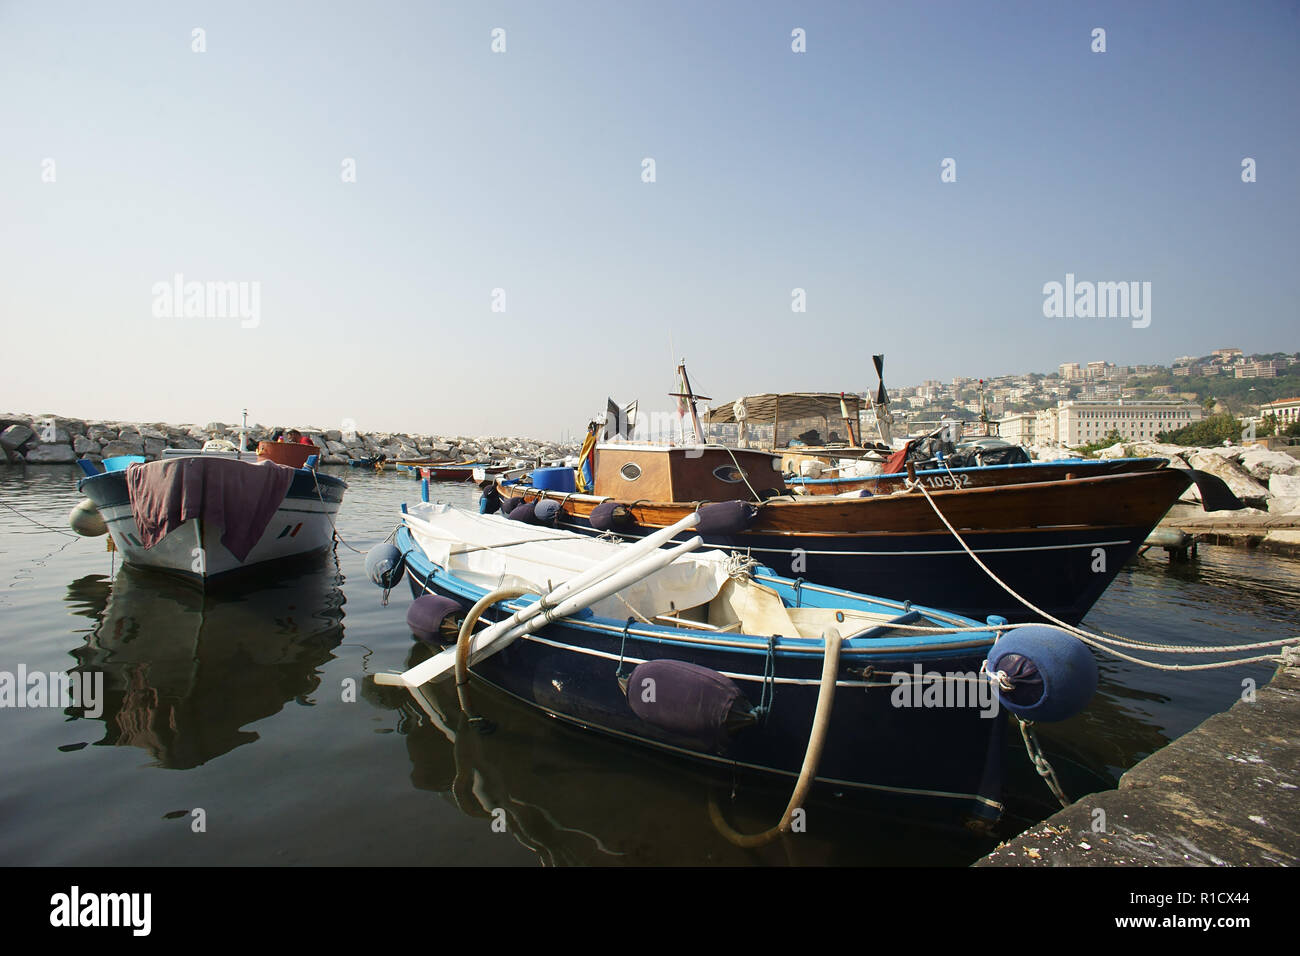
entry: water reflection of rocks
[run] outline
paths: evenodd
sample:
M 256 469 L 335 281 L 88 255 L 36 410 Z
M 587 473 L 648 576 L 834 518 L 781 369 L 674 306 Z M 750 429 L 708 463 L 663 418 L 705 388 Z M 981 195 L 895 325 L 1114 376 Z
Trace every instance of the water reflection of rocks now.
M 84 645 L 70 652 L 79 662 L 73 670 L 104 673 L 104 737 L 97 745 L 135 746 L 148 751 L 160 767 L 187 770 L 259 738 L 258 732 L 240 729 L 279 712 L 290 700 L 309 705 L 308 696 L 320 686 L 319 668 L 331 659 L 343 636 L 343 579 L 333 555 L 314 566 L 260 581 L 256 586 L 226 593 L 204 593 L 185 582 L 125 567 L 111 580 L 105 575 L 89 575 L 69 584 L 66 601 L 74 613 L 95 621 Z M 84 718 L 84 712 L 74 708 L 67 713 Z

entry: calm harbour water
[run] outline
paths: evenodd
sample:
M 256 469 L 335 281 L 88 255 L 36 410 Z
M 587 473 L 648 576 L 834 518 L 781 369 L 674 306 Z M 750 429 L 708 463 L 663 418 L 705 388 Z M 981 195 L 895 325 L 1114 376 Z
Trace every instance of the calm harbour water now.
M 404 580 L 386 607 L 364 573 L 364 557 L 342 546 L 316 567 L 273 576 L 263 588 L 207 597 L 183 583 L 124 569 L 101 539 L 56 536 L 0 506 L 0 671 L 65 671 L 79 664 L 104 673 L 108 703 L 100 718 L 71 716 L 60 709 L 0 708 L 0 863 L 51 865 L 315 864 L 626 865 L 830 864 L 965 865 L 1057 807 L 1011 732 L 1006 814 L 996 833 L 980 835 L 942 821 L 925 805 L 882 806 L 830 792 L 816 792 L 808 807 L 808 831 L 758 850 L 736 849 L 713 829 L 707 805 L 714 798 L 738 828 L 758 830 L 779 818 L 791 785 L 697 766 L 567 727 L 478 686 L 473 702 L 497 727 L 486 736 L 461 725 L 446 686 L 437 691 L 447 723 L 430 722 L 404 691 L 376 686 L 366 675 L 402 669 L 416 653 L 404 620 L 411 593 Z M 1116 633 L 1179 644 L 1224 644 L 1289 636 L 1297 631 L 1300 560 L 1206 546 L 1192 565 L 1171 567 L 1159 551 L 1126 567 L 1085 623 Z M 1270 665 L 1191 673 L 1157 672 L 1105 657 L 1100 690 L 1089 710 L 1069 722 L 1040 728 L 1040 736 L 1071 798 L 1113 785 L 1125 768 L 1238 699 L 1244 678 L 1267 682 Z M 395 526 L 400 502 L 419 500 L 419 483 L 392 471 L 333 470 L 350 483 L 337 523 L 343 539 L 361 551 L 384 539 Z M 0 467 L 0 501 L 60 531 L 78 496 L 74 467 Z M 460 505 L 477 500 L 473 485 L 435 486 L 434 496 Z M 496 808 L 505 809 L 505 833 L 492 825 Z M 356 701 L 344 700 L 347 679 L 357 684 Z

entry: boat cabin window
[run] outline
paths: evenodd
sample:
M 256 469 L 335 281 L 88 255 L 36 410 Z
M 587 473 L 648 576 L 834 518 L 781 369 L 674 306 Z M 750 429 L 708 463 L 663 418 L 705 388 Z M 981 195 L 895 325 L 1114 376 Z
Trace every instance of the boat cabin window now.
M 641 476 L 641 468 L 635 463 L 629 462 L 620 467 L 620 473 L 623 478 L 629 481 L 634 481 Z
M 744 479 L 742 474 L 734 465 L 724 465 L 714 469 L 713 474 L 719 479 L 725 482 L 734 483 L 739 483 Z

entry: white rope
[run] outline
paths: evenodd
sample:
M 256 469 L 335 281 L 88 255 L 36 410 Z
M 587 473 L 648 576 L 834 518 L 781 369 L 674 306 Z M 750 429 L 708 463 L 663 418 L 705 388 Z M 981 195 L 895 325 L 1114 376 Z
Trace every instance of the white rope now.
M 730 447 L 725 445 L 721 446 L 726 450 L 742 479 L 753 496 L 755 502 L 761 504 L 762 500 L 751 484 L 744 469 L 740 465 Z
M 1138 643 L 1111 634 L 1105 638 L 1060 620 L 1032 604 L 1003 581 L 978 557 L 939 509 L 922 483 L 908 480 L 906 485 L 919 489 L 935 513 L 965 551 L 988 576 L 1004 590 L 1030 610 L 1082 640 L 1121 659 L 1153 669 L 1175 671 L 1209 670 L 1265 661 L 1274 662 L 1280 659 L 1275 655 L 1265 655 L 1228 661 L 1221 661 L 1195 665 L 1163 664 L 1134 658 L 1115 649 L 1119 646 L 1157 651 L 1192 653 L 1205 653 L 1254 649 L 1258 647 L 1273 647 L 1300 643 L 1300 637 L 1256 644 L 1188 650 Z

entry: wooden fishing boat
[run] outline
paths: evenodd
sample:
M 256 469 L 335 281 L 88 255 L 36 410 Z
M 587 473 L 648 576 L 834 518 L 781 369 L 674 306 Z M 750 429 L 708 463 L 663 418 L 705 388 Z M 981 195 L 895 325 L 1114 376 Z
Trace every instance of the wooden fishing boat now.
M 89 499 L 73 510 L 72 527 L 82 534 L 110 533 L 114 547 L 130 565 L 178 574 L 201 585 L 256 566 L 306 557 L 330 548 L 334 538 L 333 523 L 347 485 L 339 478 L 317 474 L 313 467 L 294 468 L 267 460 L 194 453 L 148 462 L 135 458 L 105 460 L 101 473 L 90 462 L 82 462 L 86 474 L 77 487 Z
M 462 708 L 473 708 L 460 674 L 469 672 L 545 713 L 582 727 L 692 758 L 799 778 L 796 796 L 815 779 L 832 786 L 956 804 L 974 818 L 995 819 L 999 814 L 1005 720 L 998 706 L 1018 707 L 1014 692 L 999 697 L 982 670 L 996 642 L 1012 640 L 1041 670 L 1034 700 L 1040 703 L 1052 656 L 1068 650 L 1080 672 L 1054 681 L 1060 712 L 1037 711 L 1042 720 L 1081 710 L 1095 687 L 1096 669 L 1085 646 L 1063 631 L 1044 626 L 1008 630 L 995 618 L 984 624 L 953 613 L 789 579 L 735 555 L 698 551 L 698 534 L 667 552 L 655 540 L 704 532 L 726 506 L 711 505 L 633 546 L 424 502 L 407 510 L 390 556 L 367 558 L 373 581 L 390 589 L 406 570 L 415 599 L 406 618 L 416 635 L 435 645 L 455 644 L 400 675 L 379 674 L 377 683 L 405 686 L 426 706 L 425 684 L 457 669 Z M 921 706 L 918 685 L 934 679 L 962 697 Z M 491 626 L 474 633 L 481 616 Z
M 539 499 L 556 502 L 547 519 L 572 530 L 637 538 L 673 524 L 706 502 L 735 501 L 734 522 L 706 537 L 707 544 L 742 551 L 782 573 L 819 584 L 935 606 L 978 619 L 990 614 L 1017 621 L 1038 619 L 1043 613 L 1072 624 L 1079 622 L 1193 479 L 1205 490 L 1227 490 L 1212 476 L 1171 468 L 976 487 L 930 488 L 915 479 L 882 495 L 859 490 L 859 497 L 795 496 L 788 493 L 777 453 L 703 443 L 675 446 L 607 442 L 593 448 L 591 494 L 581 494 L 560 486 L 549 473 L 545 482 L 500 478 L 481 503 L 484 510 L 525 508 L 523 521 L 534 520 Z M 697 440 L 704 434 L 684 367 L 678 369 Z
M 596 535 L 612 532 L 631 539 L 672 524 L 707 501 L 734 500 L 750 502 L 735 527 L 706 538 L 707 544 L 743 551 L 775 569 L 819 584 L 945 607 L 965 616 L 1001 615 L 1014 621 L 1036 616 L 976 564 L 936 512 L 940 512 L 995 575 L 1038 608 L 1069 623 L 1079 622 L 1191 481 L 1188 471 L 1170 469 L 1008 485 L 935 490 L 927 497 L 915 486 L 894 493 L 851 498 L 780 496 L 784 486 L 768 455 L 768 468 L 752 467 L 739 449 L 704 446 L 669 448 L 598 447 L 596 494 L 561 493 L 498 480 L 495 491 L 503 504 L 551 499 L 560 506 L 556 521 L 563 527 Z M 629 462 L 640 469 L 636 491 L 623 490 L 599 476 L 622 476 Z M 675 466 L 686 476 L 709 476 L 704 485 L 672 481 Z M 733 477 L 742 469 L 757 495 Z M 640 485 L 653 471 L 661 479 Z

